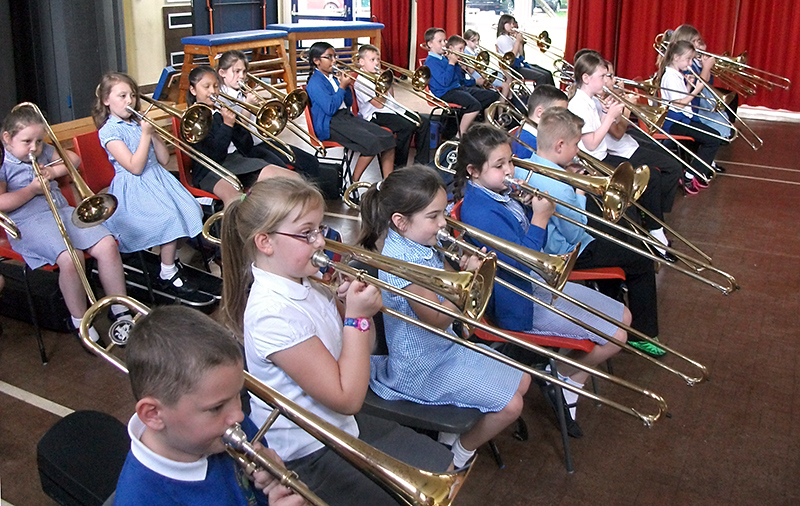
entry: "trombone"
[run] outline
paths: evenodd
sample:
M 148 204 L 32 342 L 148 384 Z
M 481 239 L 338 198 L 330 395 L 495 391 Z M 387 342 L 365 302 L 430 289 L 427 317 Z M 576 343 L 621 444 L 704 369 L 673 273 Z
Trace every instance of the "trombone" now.
M 667 106 L 654 107 L 635 104 L 619 93 L 617 93 L 604 86 L 604 91 L 623 104 L 647 125 L 648 129 L 646 130 L 639 126 L 637 122 L 632 120 L 625 115 L 621 115 L 629 124 L 650 138 L 659 147 L 682 164 L 687 170 L 703 181 L 707 183 L 714 177 L 715 173 L 713 168 L 696 154 L 678 141 L 663 128 L 663 124 L 666 118 L 668 110 Z M 707 168 L 711 176 L 707 176 L 671 151 L 668 147 L 653 138 L 652 132 L 658 132 L 670 139 L 677 147 Z
M 452 249 L 457 248 L 464 252 L 482 257 L 486 254 L 478 247 L 464 240 L 465 235 L 506 255 L 533 270 L 544 278 L 544 282 L 500 260 L 497 261 L 497 266 L 514 275 L 548 291 L 555 297 L 562 297 L 573 304 L 643 340 L 648 341 L 690 363 L 700 371 L 700 377 L 691 377 L 623 342 L 591 326 L 501 278 L 494 278 L 498 284 L 597 335 L 633 354 L 637 355 L 682 378 L 691 387 L 708 379 L 708 371 L 706 367 L 622 322 L 615 319 L 563 292 L 563 287 L 576 260 L 580 249 L 580 244 L 571 252 L 564 255 L 549 255 L 526 249 L 463 223 L 447 217 L 447 226 L 460 234 L 458 238 L 441 229 L 437 235 L 439 241 L 451 244 L 446 248 L 438 249 L 456 260 L 461 256 Z M 564 267 L 557 263 L 552 266 L 550 261 L 538 261 L 539 254 L 559 258 L 563 257 Z M 532 262 L 528 257 L 531 253 L 535 255 Z M 541 262 L 545 268 L 540 267 Z
M 275 408 L 267 421 L 274 422 L 281 414 L 328 447 L 392 495 L 399 503 L 411 506 L 448 506 L 452 503 L 471 470 L 471 465 L 453 473 L 435 473 L 417 469 L 387 455 L 339 429 L 315 414 L 307 411 L 244 370 L 244 387 L 261 400 Z M 105 348 L 91 341 L 88 331 L 94 319 L 112 304 L 123 304 L 135 312 L 134 323 L 142 315 L 147 315 L 150 311 L 148 307 L 129 297 L 107 296 L 89 308 L 81 321 L 80 334 L 84 345 L 94 353 L 103 358 L 124 373 L 129 372 L 124 362 L 110 352 L 113 344 Z M 273 475 L 315 505 L 322 505 L 326 503 L 306 496 L 307 487 L 296 479 L 293 474 L 274 462 L 278 472 Z M 261 458 L 254 459 L 236 449 L 237 454 L 235 458 L 250 468 L 260 465 Z M 226 435 L 225 444 L 237 444 L 233 438 L 234 434 Z M 264 470 L 272 474 L 276 469 L 271 466 Z M 262 433 L 269 427 L 265 425 L 258 433 Z
M 693 258 L 684 253 L 664 245 L 659 241 L 648 236 L 643 236 L 612 221 L 595 215 L 587 211 L 539 190 L 524 182 L 520 183 L 510 178 L 506 178 L 505 184 L 513 190 L 528 193 L 535 197 L 545 198 L 572 211 L 605 225 L 616 231 L 643 242 L 650 246 L 664 249 L 694 267 L 690 270 L 669 262 L 650 252 L 558 212 L 554 212 L 553 216 L 586 230 L 594 236 L 600 237 L 673 269 L 709 285 L 727 295 L 740 288 L 734 277 L 704 261 Z M 513 157 L 512 160 L 515 165 L 549 177 L 552 172 L 562 172 L 558 180 L 579 188 L 582 183 L 571 181 L 574 175 L 561 171 L 556 170 L 534 162 Z M 444 150 L 458 144 L 454 141 L 446 141 L 437 150 L 435 157 L 435 163 L 440 170 L 451 173 L 455 172 L 452 166 L 452 157 L 448 157 L 448 166 L 439 163 Z M 708 278 L 701 276 L 702 272 L 707 270 L 717 274 L 726 280 L 727 286 L 722 285 Z M 604 209 L 604 215 L 609 211 Z
M 268 100 L 263 106 L 259 107 L 221 92 L 216 97 L 212 95 L 211 99 L 218 108 L 226 108 L 236 116 L 236 122 L 246 129 L 265 143 L 272 146 L 291 162 L 295 162 L 295 156 L 290 146 L 276 136 L 285 128 L 288 121 L 288 115 L 286 107 L 282 101 L 276 99 Z M 238 110 L 231 104 L 235 104 L 243 108 L 248 114 Z M 255 120 L 251 119 L 250 115 L 255 116 Z
M 382 72 L 376 73 L 368 72 L 354 65 L 341 62 L 337 60 L 337 64 L 341 65 L 351 71 L 355 71 L 358 75 L 362 76 L 374 84 L 375 99 L 384 99 L 384 103 L 390 103 L 394 106 L 402 110 L 401 115 L 418 127 L 422 124 L 421 116 L 416 112 L 400 104 L 389 92 L 389 91 L 395 80 L 393 72 L 390 68 Z
M 292 132 L 313 148 L 318 156 L 324 158 L 326 154 L 326 150 L 322 142 L 315 136 L 311 135 L 308 131 L 297 125 L 292 121 L 302 115 L 309 102 L 307 91 L 300 89 L 287 93 L 248 72 L 245 76 L 254 81 L 261 86 L 275 97 L 282 101 L 287 110 L 288 118 L 286 125 Z M 239 81 L 240 87 L 247 93 L 251 93 L 259 99 L 263 105 L 269 102 L 267 99 L 259 95 L 253 88 L 249 86 L 243 81 Z
M 14 239 L 18 240 L 22 237 L 19 229 L 15 223 L 7 214 L 0 212 L 0 226 L 5 230 L 8 235 Z
M 15 106 L 12 110 L 22 107 L 29 107 L 42 119 L 47 136 L 51 139 L 55 150 L 62 159 L 82 201 L 76 207 L 71 217 L 72 224 L 80 228 L 88 228 L 100 224 L 109 218 L 116 210 L 118 203 L 115 196 L 107 193 L 99 194 L 94 194 L 85 182 L 67 155 L 39 107 L 35 104 L 30 102 L 23 102 Z
M 755 132 L 733 109 L 729 104 L 729 95 L 736 92 L 730 91 L 723 97 L 717 89 L 690 66 L 688 70 L 693 75 L 695 79 L 703 83 L 704 89 L 710 96 L 702 95 L 703 99 L 713 104 L 712 112 L 720 113 L 724 112 L 733 116 L 735 122 L 737 119 L 743 126 L 752 139 L 743 134 L 741 136 L 745 141 L 753 150 L 757 150 L 763 146 L 763 141 Z M 732 141 L 740 132 L 731 123 L 730 127 L 735 135 L 730 139 L 724 139 Z M 665 52 L 661 49 L 661 46 L 653 46 L 662 58 Z M 710 53 L 695 49 L 695 51 L 710 55 Z M 716 123 L 720 123 L 710 118 L 706 117 L 705 119 Z
M 190 145 L 202 140 L 208 133 L 211 124 L 213 112 L 207 105 L 197 103 L 182 111 L 145 96 L 139 97 L 150 104 L 150 108 L 157 107 L 171 116 L 179 119 L 179 127 L 180 135 L 176 136 L 164 128 L 160 126 L 152 119 L 147 116 L 147 110 L 144 114 L 130 107 L 126 108 L 141 121 L 147 121 L 163 139 L 184 152 L 195 161 L 204 165 L 210 170 L 230 184 L 239 192 L 244 191 L 244 187 L 236 176 L 212 159 Z
M 728 83 L 734 83 L 744 87 L 745 93 L 751 95 L 755 93 L 755 86 L 761 86 L 769 90 L 778 87 L 788 90 L 791 85 L 790 79 L 768 71 L 747 64 L 747 51 L 743 51 L 739 56 L 733 57 L 726 52 L 720 55 L 695 48 L 697 53 L 708 57 L 714 57 L 716 61 L 712 69 L 713 74 Z M 657 35 L 655 39 L 654 46 L 658 51 L 669 42 L 670 32 L 666 31 Z M 748 83 L 744 85 L 736 80 L 736 77 Z
M 447 103 L 434 95 L 426 89 L 429 85 L 431 77 L 430 69 L 426 66 L 422 65 L 413 72 L 409 70 L 389 63 L 381 60 L 380 66 L 384 66 L 389 70 L 399 73 L 410 80 L 410 82 L 402 79 L 395 79 L 396 82 L 406 86 L 409 91 L 431 103 L 433 106 L 438 107 L 449 113 L 452 111 Z
M 466 306 L 460 306 L 460 312 L 404 289 L 398 288 L 344 262 L 334 262 L 319 250 L 311 257 L 315 266 L 332 268 L 343 274 L 442 313 L 471 327 L 488 332 L 505 340 L 539 354 L 565 363 L 645 396 L 657 404 L 657 413 L 645 415 L 635 408 L 627 406 L 564 382 L 531 366 L 518 362 L 492 349 L 488 349 L 439 328 L 385 307 L 380 309 L 385 314 L 421 328 L 469 349 L 536 377 L 558 385 L 579 395 L 585 396 L 638 419 L 647 427 L 651 427 L 667 411 L 667 404 L 661 396 L 620 378 L 577 362 L 548 349 L 527 342 L 480 320 L 480 314 L 475 314 L 474 309 L 485 305 L 491 293 L 493 278 L 485 279 L 486 263 L 490 262 L 494 268 L 494 254 L 486 255 L 481 270 L 474 274 L 475 281 L 466 289 L 471 293 L 466 299 Z M 425 268 L 383 256 L 373 252 L 326 239 L 326 249 L 379 269 L 403 276 L 397 272 L 421 269 L 418 278 L 424 282 L 420 285 L 440 294 L 442 284 L 449 284 L 446 277 L 467 273 L 453 273 L 439 269 Z M 431 278 L 430 270 L 438 274 Z

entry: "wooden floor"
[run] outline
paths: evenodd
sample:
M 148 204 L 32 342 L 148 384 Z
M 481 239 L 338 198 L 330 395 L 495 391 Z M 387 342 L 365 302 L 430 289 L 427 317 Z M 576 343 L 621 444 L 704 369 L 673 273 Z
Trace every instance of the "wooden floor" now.
M 507 466 L 499 470 L 485 447 L 455 504 L 465 506 L 493 504 L 514 505 L 723 505 L 800 505 L 800 388 L 800 341 L 797 329 L 800 312 L 800 234 L 796 193 L 800 188 L 800 166 L 795 140 L 800 131 L 797 125 L 753 122 L 766 145 L 756 153 L 740 142 L 721 151 L 718 158 L 729 171 L 698 196 L 679 197 L 667 221 L 713 257 L 716 266 L 736 276 L 742 290 L 729 296 L 667 268 L 658 274 L 661 339 L 710 368 L 712 381 L 690 388 L 678 378 L 629 354 L 614 360 L 615 374 L 661 394 L 668 403 L 671 416 L 646 429 L 632 417 L 581 400 L 577 416 L 586 436 L 571 441 L 576 473 L 565 472 L 559 435 L 552 414 L 535 386 L 528 393 L 523 415 L 530 431 L 529 441 L 519 442 L 507 431 L 496 439 Z M 0 476 L 3 500 L 16 506 L 54 504 L 41 490 L 36 465 L 36 443 L 46 430 L 69 410 L 99 409 L 127 422 L 134 406 L 126 378 L 106 363 L 85 353 L 71 334 L 44 333 L 50 364 L 40 364 L 31 325 L 0 317 L 5 332 L 0 339 Z M 644 399 L 601 382 L 600 393 L 649 412 L 653 407 Z M 330 222 L 351 239 L 358 222 L 330 216 Z M 353 215 L 338 202 L 328 206 L 332 213 Z M 668 364 L 683 368 L 684 364 L 667 357 Z

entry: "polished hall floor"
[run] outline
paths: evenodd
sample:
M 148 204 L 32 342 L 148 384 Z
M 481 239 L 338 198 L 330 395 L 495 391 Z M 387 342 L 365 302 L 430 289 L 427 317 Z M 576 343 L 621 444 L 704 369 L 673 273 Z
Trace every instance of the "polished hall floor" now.
M 576 473 L 566 474 L 555 418 L 536 387 L 528 393 L 523 414 L 531 434 L 527 442 L 516 441 L 509 430 L 496 439 L 506 464 L 504 469 L 497 468 L 487 448 L 482 448 L 473 472 L 454 504 L 464 506 L 493 504 L 514 505 L 800 505 L 800 391 L 800 336 L 797 327 L 800 315 L 800 222 L 797 218 L 800 171 L 796 140 L 800 125 L 752 122 L 766 145 L 756 153 L 740 141 L 720 151 L 719 160 L 729 171 L 698 196 L 679 197 L 667 222 L 713 256 L 715 265 L 735 276 L 742 289 L 728 296 L 667 268 L 658 274 L 661 339 L 709 368 L 712 381 L 689 388 L 680 378 L 635 357 L 626 354 L 614 360 L 614 373 L 665 397 L 671 415 L 647 429 L 633 418 L 583 400 L 579 403 L 578 420 L 586 436 L 571 441 Z M 54 505 L 41 491 L 35 460 L 35 443 L 52 424 L 70 410 L 101 409 L 126 422 L 132 411 L 133 402 L 126 378 L 105 362 L 84 352 L 71 335 L 46 332 L 45 341 L 51 360 L 45 367 L 40 364 L 31 325 L 0 317 L 5 332 L 0 339 L 0 479 L 3 500 L 17 506 Z M 642 398 L 601 381 L 599 393 L 649 412 L 653 406 Z M 343 231 L 346 240 L 352 240 L 358 222 L 331 215 L 329 223 Z M 353 215 L 340 203 L 331 203 L 328 210 L 338 215 Z M 666 358 L 668 363 L 692 373 L 674 358 Z

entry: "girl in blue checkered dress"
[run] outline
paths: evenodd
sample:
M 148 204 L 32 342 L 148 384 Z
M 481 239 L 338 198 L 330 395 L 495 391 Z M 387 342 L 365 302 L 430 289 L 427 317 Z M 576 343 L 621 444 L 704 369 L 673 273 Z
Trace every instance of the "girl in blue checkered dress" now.
M 388 356 L 372 356 L 370 387 L 380 396 L 389 400 L 406 400 L 429 405 L 452 405 L 479 409 L 486 415 L 471 429 L 454 441 L 452 448 L 455 466 L 464 465 L 474 453 L 476 448 L 489 440 L 518 418 L 523 404 L 523 397 L 530 383 L 530 377 L 515 369 L 412 325 L 391 317 L 384 317 Z M 427 267 L 444 268 L 445 264 L 433 248 L 437 243 L 436 233 L 445 226 L 444 216 L 447 199 L 444 183 L 433 169 L 418 164 L 392 172 L 384 181 L 372 186 L 361 199 L 362 231 L 360 242 L 364 247 L 375 250 L 378 239 L 386 235 L 382 255 Z M 383 301 L 385 306 L 454 334 L 451 326 L 452 318 L 422 305 L 383 291 Z M 396 287 L 405 289 L 456 310 L 454 305 L 427 289 L 387 272 L 380 271 L 380 278 Z M 478 261 L 474 256 L 462 261 L 461 268 L 470 270 L 477 267 Z
M 118 209 L 106 224 L 118 239 L 120 252 L 127 253 L 160 246 L 161 265 L 160 282 L 161 287 L 181 294 L 190 290 L 180 271 L 180 264 L 175 261 L 179 240 L 198 235 L 202 229 L 202 210 L 190 193 L 163 166 L 169 161 L 169 154 L 165 145 L 148 122 L 140 123 L 127 108 L 139 109 L 140 103 L 138 87 L 131 77 L 121 73 L 112 72 L 105 75 L 98 86 L 93 115 L 101 143 L 106 150 L 116 172 L 108 191 L 119 200 Z

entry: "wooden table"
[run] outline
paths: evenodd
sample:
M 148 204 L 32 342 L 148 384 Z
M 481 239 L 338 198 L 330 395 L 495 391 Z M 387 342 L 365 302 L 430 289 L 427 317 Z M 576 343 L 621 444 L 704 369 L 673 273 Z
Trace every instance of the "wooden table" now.
M 267 26 L 267 29 L 282 30 L 288 33 L 288 58 L 294 75 L 297 76 L 297 42 L 301 40 L 354 39 L 369 37 L 370 43 L 380 49 L 381 43 L 381 31 L 385 25 L 381 23 L 356 21 L 336 21 L 325 20 L 305 22 L 298 24 L 272 24 Z M 353 44 L 351 48 L 354 57 L 357 50 L 357 44 Z

